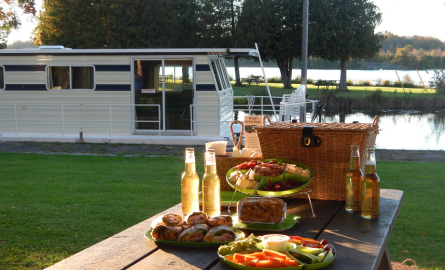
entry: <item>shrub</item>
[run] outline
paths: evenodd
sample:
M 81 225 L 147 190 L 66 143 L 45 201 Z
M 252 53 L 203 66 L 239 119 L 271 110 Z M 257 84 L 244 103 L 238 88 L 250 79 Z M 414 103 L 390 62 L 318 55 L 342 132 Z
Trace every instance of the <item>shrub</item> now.
M 282 78 L 277 76 L 277 77 L 268 78 L 268 83 L 280 83 L 284 82 L 282 80 Z
M 307 80 L 307 84 L 314 84 L 313 79 L 309 78 Z
M 362 85 L 365 86 L 370 86 L 371 84 L 372 83 L 368 80 L 364 81 L 362 81 Z
M 388 80 L 384 80 L 383 82 L 383 86 L 388 87 L 390 86 L 390 81 Z
M 437 93 L 445 95 L 445 74 L 444 69 L 440 69 L 442 70 L 434 70 L 435 75 L 432 77 L 432 81 L 430 81 L 430 86 L 433 88 L 435 88 Z
M 349 78 L 346 82 L 347 86 L 353 86 L 354 84 L 355 83 L 351 80 Z
M 412 80 L 408 74 L 407 74 L 405 75 L 404 75 L 402 80 L 404 88 L 405 87 L 411 88 L 414 87 L 414 84 Z
M 401 81 L 397 80 L 399 81 L 395 81 L 393 85 L 395 87 L 402 87 L 402 85 Z
M 377 86 L 381 86 L 382 84 L 382 79 L 381 78 L 377 78 L 376 81 L 375 85 Z
M 291 81 L 291 83 L 296 84 L 301 84 L 301 76 L 297 76 L 296 78 Z

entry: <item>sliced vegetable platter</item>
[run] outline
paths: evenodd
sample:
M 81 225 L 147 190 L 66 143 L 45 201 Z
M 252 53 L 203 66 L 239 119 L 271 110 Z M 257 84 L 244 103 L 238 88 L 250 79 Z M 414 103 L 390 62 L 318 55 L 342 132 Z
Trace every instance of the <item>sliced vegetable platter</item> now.
M 299 244 L 289 242 L 285 251 L 272 251 L 264 248 L 263 244 L 260 239 L 252 234 L 250 236 L 227 244 L 219 247 L 218 250 L 218 255 L 223 262 L 236 269 L 245 270 L 276 269 L 301 270 L 314 270 L 323 268 L 331 264 L 335 260 L 336 254 L 329 254 L 330 256 L 323 256 L 323 258 L 317 259 L 322 254 L 313 252 L 313 250 L 317 250 L 317 248 L 306 247 Z M 271 261 L 278 260 L 286 262 L 279 267 L 275 267 L 272 265 L 267 265 L 264 261 L 265 266 L 255 264 L 261 260 Z M 331 245 L 323 254 L 335 252 L 335 248 Z M 315 242 L 316 240 L 305 238 L 296 237 L 300 239 L 308 239 Z M 262 254 L 268 257 L 261 257 Z M 313 255 L 309 254 L 316 254 L 319 256 Z
M 314 174 L 312 170 L 306 166 L 297 162 L 285 159 L 266 159 L 261 162 L 268 162 L 272 161 L 279 165 L 283 163 L 293 164 L 305 170 L 309 170 L 312 177 L 306 177 L 285 172 L 277 176 L 261 176 L 255 175 L 255 179 L 259 184 L 253 189 L 242 188 L 230 182 L 229 179 L 230 176 L 233 172 L 238 171 L 244 174 L 248 173 L 249 169 L 237 169 L 238 166 L 233 167 L 227 172 L 226 179 L 229 185 L 233 188 L 238 191 L 246 194 L 266 196 L 275 197 L 286 196 L 298 192 L 307 187 L 310 183 L 312 179 Z M 286 182 L 290 180 L 295 180 L 302 185 L 296 188 L 282 191 L 270 191 L 262 190 L 264 186 L 281 182 Z

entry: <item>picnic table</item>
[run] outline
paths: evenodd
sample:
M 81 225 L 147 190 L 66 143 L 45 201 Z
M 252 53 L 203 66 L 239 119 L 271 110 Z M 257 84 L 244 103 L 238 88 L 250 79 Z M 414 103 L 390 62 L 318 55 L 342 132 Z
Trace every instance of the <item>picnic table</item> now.
M 338 82 L 337 84 L 338 80 L 318 80 L 315 84 L 317 87 L 318 85 L 317 89 L 318 91 L 320 86 L 325 86 L 327 90 L 328 90 L 330 86 L 335 87 L 336 87 L 337 90 L 339 87 Z
M 258 84 L 263 82 L 262 78 L 259 76 L 255 77 L 249 78 L 241 78 L 241 82 L 244 83 L 248 83 L 248 84 L 250 88 L 251 83 L 256 83 L 258 86 Z
M 336 247 L 337 253 L 334 262 L 325 268 L 325 270 L 392 269 L 387 250 L 387 243 L 402 204 L 403 192 L 398 190 L 382 189 L 380 203 L 381 207 L 380 218 L 372 220 L 362 219 L 360 213 L 349 214 L 345 211 L 344 202 L 338 201 L 311 200 L 315 216 L 314 218 L 308 199 L 288 199 L 287 214 L 301 216 L 300 220 L 291 228 L 278 233 L 319 239 L 326 239 Z M 187 247 L 158 244 L 151 240 L 144 238 L 144 234 L 148 231 L 153 220 L 160 214 L 181 213 L 181 203 L 172 207 L 129 228 L 48 268 L 50 270 L 65 269 L 129 269 L 133 270 L 142 269 L 166 269 L 200 269 L 225 270 L 233 269 L 220 260 L 217 254 L 217 248 Z M 252 233 L 259 235 L 274 233 L 269 231 L 245 231 L 246 235 Z M 230 212 L 235 214 L 235 209 Z M 227 207 L 221 209 L 226 211 Z

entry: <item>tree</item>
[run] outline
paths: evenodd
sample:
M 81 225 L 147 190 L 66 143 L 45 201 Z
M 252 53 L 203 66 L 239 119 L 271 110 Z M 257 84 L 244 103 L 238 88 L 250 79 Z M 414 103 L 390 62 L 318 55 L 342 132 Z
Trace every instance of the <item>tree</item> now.
M 234 35 L 236 31 L 236 25 L 241 9 L 241 0 L 202 0 L 202 7 L 200 15 L 200 29 L 202 29 L 201 36 L 202 37 L 200 47 L 230 48 L 234 46 Z M 239 58 L 237 55 L 234 60 L 235 68 L 236 85 L 241 85 L 239 70 Z
M 86 1 L 78 0 L 65 1 L 61 0 L 44 1 L 44 11 L 40 18 L 35 33 L 34 43 L 38 45 L 47 44 L 59 44 L 73 48 L 148 48 L 171 47 L 196 47 L 199 43 L 199 39 L 197 27 L 199 6 L 196 1 L 176 0 L 101 0 Z
M 313 56 L 332 61 L 340 60 L 341 64 L 341 72 L 339 90 L 347 90 L 346 77 L 346 62 L 352 58 L 356 58 L 360 59 L 373 57 L 379 50 L 379 43 L 385 38 L 383 34 L 379 33 L 375 34 L 374 30 L 381 20 L 381 13 L 378 12 L 378 8 L 370 0 L 321 0 L 310 5 L 309 32 L 309 51 Z
M 284 88 L 291 88 L 293 61 L 296 58 L 301 58 L 302 38 L 302 1 L 294 0 L 244 0 L 243 8 L 238 22 L 236 36 L 236 42 L 237 46 L 246 47 L 252 47 L 256 41 L 258 45 L 262 60 L 266 61 L 271 60 L 275 61 L 279 68 L 283 82 Z
M 435 73 L 430 82 L 430 86 L 433 88 L 435 88 L 437 93 L 444 95 L 445 95 L 445 74 L 444 69 L 440 69 L 442 70 L 434 70 L 434 74 Z
M 397 48 L 397 50 L 394 56 L 394 58 L 391 62 L 391 63 L 396 64 L 403 65 L 407 67 L 413 66 L 412 65 L 412 64 L 416 59 L 414 55 L 412 53 L 412 45 L 408 45 L 403 48 Z
M 12 0 L 6 1 L 1 1 L 7 6 L 0 7 L 0 49 L 6 48 L 6 40 L 12 29 L 17 29 L 20 27 L 21 23 L 18 12 L 18 10 L 22 10 L 24 14 L 30 14 L 35 15 L 36 13 L 35 4 L 34 0 Z

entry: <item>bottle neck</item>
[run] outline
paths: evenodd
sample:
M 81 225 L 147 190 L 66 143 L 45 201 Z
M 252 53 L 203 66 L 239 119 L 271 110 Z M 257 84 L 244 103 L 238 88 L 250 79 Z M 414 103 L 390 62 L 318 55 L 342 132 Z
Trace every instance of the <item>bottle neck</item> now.
M 360 169 L 360 158 L 358 157 L 351 157 L 350 160 L 350 169 Z
M 352 145 L 351 148 L 350 165 L 350 169 L 359 169 L 360 167 L 360 149 L 358 145 Z
M 211 165 L 206 165 L 205 168 L 205 174 L 216 174 L 217 172 L 216 165 L 214 164 L 209 164 Z
M 375 163 L 367 163 L 365 167 L 365 173 L 370 174 L 375 174 L 376 172 L 376 167 Z
M 185 163 L 185 172 L 191 173 L 195 173 L 196 171 L 196 166 L 194 160 L 193 162 L 189 162 Z

